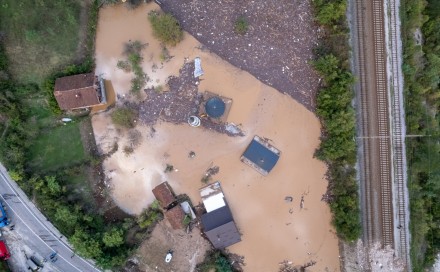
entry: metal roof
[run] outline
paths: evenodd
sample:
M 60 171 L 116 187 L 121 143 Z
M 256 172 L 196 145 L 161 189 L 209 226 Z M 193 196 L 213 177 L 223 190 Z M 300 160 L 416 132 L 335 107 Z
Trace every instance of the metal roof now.
M 250 165 L 260 172 L 266 174 L 270 172 L 273 168 L 277 162 L 280 156 L 280 152 L 278 150 L 264 142 L 256 135 L 245 151 L 242 156 L 250 162 Z
M 209 117 L 214 118 L 218 118 L 222 116 L 225 112 L 226 107 L 224 102 L 221 98 L 217 97 L 213 97 L 209 99 L 208 99 L 206 103 L 205 104 L 205 110 Z
M 211 212 L 202 215 L 201 219 L 204 230 L 205 233 L 215 248 L 224 248 L 231 245 L 241 241 L 240 234 L 235 224 L 230 210 L 227 204 L 224 206 Z

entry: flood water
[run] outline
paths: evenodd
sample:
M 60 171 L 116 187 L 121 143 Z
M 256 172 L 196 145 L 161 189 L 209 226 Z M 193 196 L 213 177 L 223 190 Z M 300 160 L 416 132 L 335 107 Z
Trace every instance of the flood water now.
M 117 60 L 122 58 L 123 44 L 129 40 L 139 40 L 150 45 L 144 50 L 144 69 L 154 81 L 148 84 L 163 84 L 169 75 L 177 75 L 186 58 L 190 60 L 200 56 L 204 73 L 198 91 L 209 91 L 231 98 L 233 102 L 227 121 L 242 125 L 247 136 L 233 138 L 200 128 L 166 123 L 156 124 L 154 133 L 147 127 L 138 124 L 137 129 L 143 133 L 143 143 L 128 157 L 121 151 L 127 140 L 127 132 L 114 127 L 107 112 L 93 115 L 92 121 L 98 146 L 103 151 L 110 150 L 114 142 L 118 142 L 119 150 L 104 162 L 104 168 L 116 203 L 128 213 L 138 214 L 153 201 L 152 188 L 163 181 L 168 181 L 176 193 L 187 193 L 194 204 L 201 201 L 198 189 L 204 185 L 201 180 L 204 173 L 210 166 L 220 166 L 220 171 L 211 181 L 220 181 L 236 222 L 242 234 L 242 241 L 228 248 L 231 252 L 245 256 L 245 271 L 278 271 L 280 262 L 288 260 L 300 265 L 313 260 L 317 262 L 309 271 L 339 271 L 338 240 L 330 223 L 331 217 L 329 208 L 320 198 L 326 192 L 325 165 L 312 156 L 319 143 L 320 124 L 316 116 L 291 98 L 260 82 L 248 73 L 234 67 L 213 54 L 199 50 L 200 44 L 186 32 L 183 43 L 171 49 L 172 61 L 161 64 L 159 58 L 161 46 L 152 36 L 147 16 L 149 10 L 159 8 L 153 2 L 130 12 L 122 5 L 101 9 L 97 35 L 96 50 L 97 73 L 111 81 L 117 96 L 129 95 L 131 76 L 116 68 Z M 265 177 L 239 160 L 241 155 L 255 134 L 270 139 L 272 144 L 281 151 L 281 157 L 274 169 Z M 176 171 L 163 173 L 167 163 L 173 165 Z M 160 68 L 155 73 L 151 69 L 154 63 Z M 292 202 L 285 202 L 286 195 L 294 198 Z M 304 197 L 304 208 L 300 208 L 301 195 Z M 193 158 L 187 157 L 191 150 L 197 155 Z

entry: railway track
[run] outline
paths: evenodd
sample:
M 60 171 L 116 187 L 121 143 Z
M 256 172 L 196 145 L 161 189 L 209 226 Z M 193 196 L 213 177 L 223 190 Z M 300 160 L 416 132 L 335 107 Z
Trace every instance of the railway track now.
M 360 173 L 362 219 L 363 229 L 363 241 L 370 246 L 374 243 L 379 242 L 384 246 L 390 246 L 395 249 L 401 259 L 410 267 L 409 260 L 409 241 L 407 233 L 408 224 L 407 215 L 408 208 L 406 190 L 406 180 L 405 133 L 402 97 L 401 63 L 399 57 L 400 51 L 400 33 L 398 21 L 398 9 L 395 0 L 355 0 L 356 51 L 355 58 L 355 70 L 359 80 L 356 87 L 357 92 L 358 126 L 358 145 L 360 150 L 358 157 Z
M 379 241 L 384 245 L 393 245 L 393 220 L 391 174 L 390 160 L 391 152 L 389 133 L 389 117 L 387 83 L 383 1 L 379 0 L 368 1 L 362 0 L 357 0 L 357 24 L 359 52 L 358 61 L 358 75 L 360 80 L 361 114 L 363 157 L 363 168 L 362 177 L 364 186 L 362 191 L 364 200 L 363 214 L 364 228 L 364 240 L 369 244 Z
M 395 236 L 395 248 L 399 256 L 410 270 L 411 264 L 409 256 L 409 222 L 407 212 L 409 211 L 408 202 L 409 199 L 406 187 L 407 178 L 406 169 L 405 137 L 406 133 L 403 106 L 403 87 L 401 67 L 402 64 L 398 54 L 401 54 L 399 20 L 398 6 L 396 0 L 389 0 L 389 4 L 388 8 L 390 20 L 389 24 L 390 46 L 390 68 L 392 75 L 390 84 L 391 84 L 390 92 L 392 96 L 392 130 L 393 162 L 394 178 L 395 210 L 394 212 L 398 230 Z

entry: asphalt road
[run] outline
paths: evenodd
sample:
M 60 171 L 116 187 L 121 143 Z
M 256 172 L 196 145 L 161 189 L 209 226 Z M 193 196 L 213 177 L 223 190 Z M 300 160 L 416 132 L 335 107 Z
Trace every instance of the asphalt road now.
M 94 271 L 101 271 L 95 267 L 94 264 L 86 260 L 75 255 L 65 239 L 58 231 L 41 213 L 29 200 L 23 192 L 9 176 L 4 168 L 0 163 L 0 198 L 6 209 L 8 216 L 11 221 L 10 225 L 14 225 L 14 229 L 12 232 L 8 227 L 4 228 L 3 233 L 7 244 L 11 251 L 12 258 L 9 262 L 13 271 L 27 271 L 25 266 L 26 256 L 35 255 L 41 258 L 45 257 L 49 260 L 49 255 L 55 251 L 57 252 L 57 261 L 53 263 L 49 261 L 45 263 L 43 271 L 83 272 Z

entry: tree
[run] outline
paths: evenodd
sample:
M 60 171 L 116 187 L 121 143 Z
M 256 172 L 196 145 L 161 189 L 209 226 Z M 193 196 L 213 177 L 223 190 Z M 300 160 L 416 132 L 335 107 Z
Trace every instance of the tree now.
M 101 244 L 95 240 L 87 233 L 82 229 L 81 228 L 77 228 L 74 233 L 70 238 L 69 240 L 77 252 L 86 258 L 98 258 L 102 256 L 102 253 Z
M 61 192 L 61 187 L 59 183 L 57 181 L 55 176 L 45 176 L 46 184 L 47 182 L 47 187 L 48 189 L 50 194 L 54 196 L 58 196 Z
M 55 215 L 55 219 L 65 226 L 67 227 L 65 228 L 73 229 L 76 225 L 78 221 L 78 216 L 69 209 L 68 207 L 64 206 L 60 206 L 56 211 Z
M 330 54 L 321 57 L 317 60 L 312 63 L 314 67 L 327 82 L 334 80 L 339 74 L 339 66 L 340 62 L 339 61 L 334 55 Z
M 122 229 L 120 229 L 112 228 L 111 230 L 104 233 L 102 240 L 104 244 L 108 247 L 117 247 L 123 244 L 124 244 L 124 234 Z
M 346 0 L 333 1 L 317 0 L 313 0 L 314 4 L 317 10 L 316 18 L 319 23 L 323 25 L 331 26 L 333 25 L 344 17 L 346 9 Z

